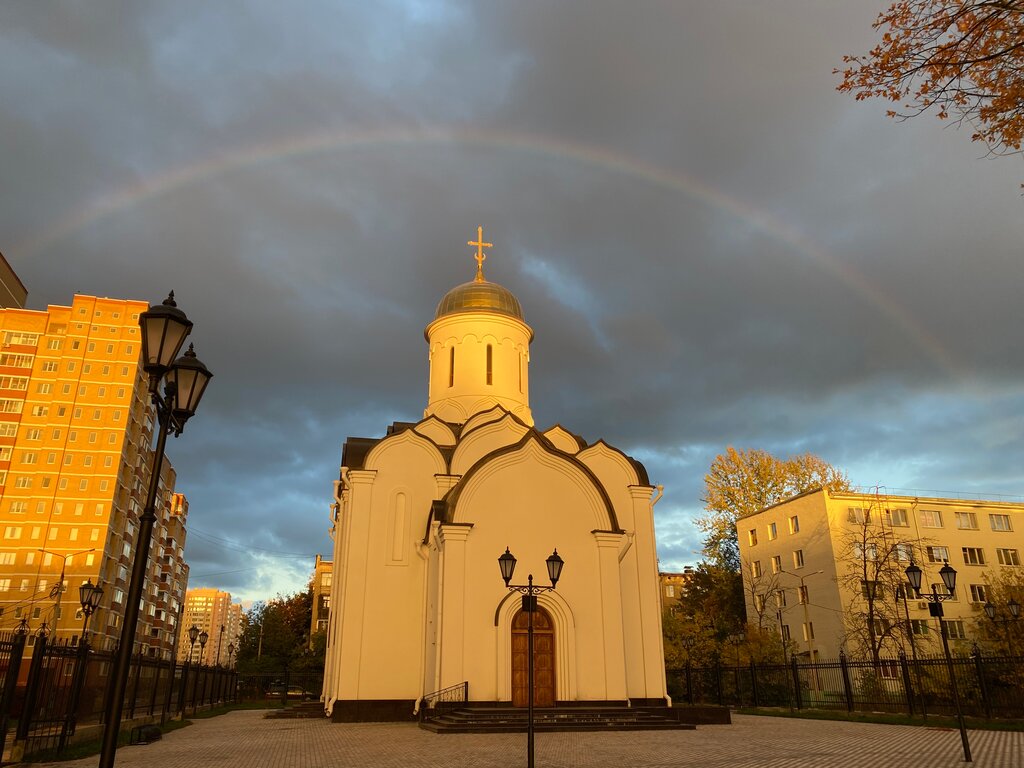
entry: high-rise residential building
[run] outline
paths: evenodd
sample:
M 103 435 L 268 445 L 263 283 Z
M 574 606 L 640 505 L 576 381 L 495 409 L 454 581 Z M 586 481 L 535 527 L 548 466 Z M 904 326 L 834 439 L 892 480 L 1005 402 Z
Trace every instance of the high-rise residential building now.
M 33 631 L 45 622 L 58 639 L 77 641 L 83 629 L 78 587 L 88 579 L 104 589 L 102 600 L 89 625 L 93 647 L 113 647 L 119 637 L 136 537 L 151 469 L 154 416 L 148 392 L 148 379 L 141 368 L 139 314 L 148 308 L 146 302 L 75 295 L 70 306 L 49 306 L 46 311 L 0 308 L 0 620 L 0 631 L 11 629 L 25 618 Z M 183 496 L 174 493 L 175 473 L 168 460 L 161 467 L 154 540 L 136 638 L 139 652 L 168 658 L 173 653 L 177 619 L 189 572 L 182 556 L 188 505 Z
M 192 663 L 227 666 L 234 659 L 230 649 L 237 649 L 241 632 L 242 607 L 233 602 L 230 593 L 210 588 L 189 589 L 186 594 L 178 644 L 177 657 L 179 662 L 187 660 L 191 651 Z M 205 649 L 198 642 L 193 646 L 188 635 L 188 629 L 195 625 L 201 632 L 205 631 L 208 637 Z
M 27 289 L 0 252 L 0 308 L 23 308 L 27 297 Z
M 315 561 L 314 573 L 311 581 L 312 597 L 312 615 L 309 635 L 311 648 L 313 641 L 313 635 L 318 632 L 326 632 L 329 626 L 330 606 L 330 599 L 333 576 L 333 561 L 325 560 L 318 554 Z
M 836 657 L 840 651 L 866 658 L 873 647 L 879 655 L 941 653 L 940 626 L 930 613 L 928 600 L 909 589 L 905 571 L 912 561 L 923 570 L 922 592 L 948 594 L 938 573 L 946 562 L 958 573 L 955 594 L 942 602 L 947 631 L 954 647 L 992 638 L 983 606 L 990 601 L 999 614 L 1008 615 L 1008 601 L 1024 602 L 1024 573 L 1021 554 L 1024 549 L 1024 504 L 1015 502 L 840 492 L 819 489 L 801 494 L 737 521 L 748 622 L 782 635 L 794 653 L 815 659 Z

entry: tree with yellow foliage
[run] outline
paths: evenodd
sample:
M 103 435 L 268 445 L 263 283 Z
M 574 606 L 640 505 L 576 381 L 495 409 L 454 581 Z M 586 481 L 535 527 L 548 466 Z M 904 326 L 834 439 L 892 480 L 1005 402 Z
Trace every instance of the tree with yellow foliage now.
M 842 57 L 846 68 L 834 70 L 844 78 L 837 90 L 854 94 L 857 100 L 878 97 L 901 104 L 888 112 L 890 116 L 903 119 L 931 110 L 942 120 L 952 116 L 959 122 L 967 121 L 974 127 L 973 140 L 983 142 L 993 154 L 1021 153 L 1024 136 L 1024 0 L 900 0 L 879 15 L 872 26 L 882 32 L 882 40 L 867 55 Z
M 819 487 L 827 487 L 833 490 L 850 490 L 850 484 L 845 474 L 821 458 L 808 453 L 781 460 L 761 449 L 738 450 L 729 445 L 724 454 L 717 455 L 705 477 L 705 492 L 703 498 L 706 514 L 696 521 L 705 534 L 703 553 L 714 564 L 739 572 L 740 562 L 736 524 L 737 520 L 804 491 Z

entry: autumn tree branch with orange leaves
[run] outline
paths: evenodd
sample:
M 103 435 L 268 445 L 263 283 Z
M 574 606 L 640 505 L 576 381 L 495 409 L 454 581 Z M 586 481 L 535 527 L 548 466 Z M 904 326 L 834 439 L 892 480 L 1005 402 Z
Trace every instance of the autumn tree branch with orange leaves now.
M 1024 0 L 900 0 L 879 15 L 872 27 L 882 32 L 882 40 L 865 56 L 843 56 L 846 68 L 834 70 L 844 78 L 837 90 L 854 94 L 857 100 L 879 97 L 901 105 L 887 112 L 892 118 L 905 119 L 932 110 L 938 118 L 970 123 L 974 129 L 972 140 L 984 143 L 991 154 L 1020 154 L 1024 137 Z

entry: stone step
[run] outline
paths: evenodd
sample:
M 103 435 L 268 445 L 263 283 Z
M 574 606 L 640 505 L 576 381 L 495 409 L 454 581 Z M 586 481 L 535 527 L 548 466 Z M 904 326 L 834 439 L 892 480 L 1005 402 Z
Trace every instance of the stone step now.
M 696 726 L 677 722 L 675 718 L 647 710 L 628 708 L 593 708 L 573 708 L 539 709 L 534 711 L 534 730 L 540 732 L 577 731 L 646 730 L 692 729 Z M 473 733 L 526 732 L 528 711 L 518 708 L 462 708 L 426 719 L 421 725 L 424 729 L 439 733 Z

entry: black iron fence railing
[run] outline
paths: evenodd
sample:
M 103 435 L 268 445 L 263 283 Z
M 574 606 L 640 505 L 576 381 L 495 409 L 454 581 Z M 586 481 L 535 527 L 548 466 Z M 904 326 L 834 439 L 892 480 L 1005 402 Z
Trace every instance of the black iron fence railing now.
M 955 714 L 949 670 L 944 656 L 883 658 L 879 662 L 852 660 L 841 654 L 838 659 L 810 663 L 793 658 L 787 663 L 754 662 L 738 665 L 688 666 L 667 671 L 669 693 L 675 701 L 743 707 L 770 707 L 899 713 L 916 716 Z M 1024 656 L 987 656 L 976 650 L 973 654 L 953 656 L 953 670 L 965 716 L 988 718 L 1024 718 Z
M 419 717 L 420 721 L 438 716 L 457 708 L 468 701 L 468 680 L 424 695 L 420 700 Z
M 25 637 L 0 635 L 0 755 L 4 746 L 13 747 L 12 754 L 27 758 L 46 752 L 59 757 L 78 728 L 102 724 L 108 707 L 109 683 L 114 652 L 93 650 L 87 645 L 72 645 L 42 637 L 32 638 L 34 644 L 28 648 Z M 134 717 L 159 721 L 237 699 L 237 674 L 228 668 L 180 664 L 140 654 L 133 657 L 123 707 L 126 730 Z

